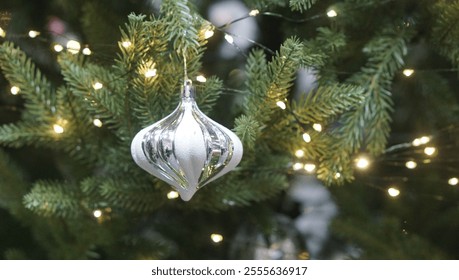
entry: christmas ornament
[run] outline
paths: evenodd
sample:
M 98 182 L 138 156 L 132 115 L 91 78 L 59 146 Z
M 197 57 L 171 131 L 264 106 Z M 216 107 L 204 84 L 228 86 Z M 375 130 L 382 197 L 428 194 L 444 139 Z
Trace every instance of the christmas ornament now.
M 141 168 L 160 179 L 170 184 L 179 194 L 184 201 L 190 200 L 197 190 L 235 168 L 242 158 L 243 150 L 242 144 L 238 137 L 228 129 L 212 120 L 199 110 L 194 98 L 194 90 L 190 80 L 186 80 L 181 92 L 181 101 L 176 109 L 167 117 L 141 130 L 134 138 L 131 145 L 131 153 L 134 160 Z

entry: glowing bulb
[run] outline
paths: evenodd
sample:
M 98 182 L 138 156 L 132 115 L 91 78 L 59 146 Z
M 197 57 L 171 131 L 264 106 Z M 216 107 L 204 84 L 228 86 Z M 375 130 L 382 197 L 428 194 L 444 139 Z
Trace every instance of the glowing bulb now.
M 93 88 L 96 90 L 102 89 L 103 88 L 103 84 L 99 82 L 95 82 L 93 85 Z
M 405 77 L 410 77 L 414 72 L 414 70 L 412 69 L 404 69 L 403 71 L 403 75 L 407 76 Z
M 169 191 L 171 192 L 167 193 L 167 198 L 170 199 L 175 199 L 179 197 L 179 193 L 175 191 Z
M 311 142 L 311 138 L 309 134 L 308 133 L 304 133 L 302 136 L 304 141 L 307 143 Z
M 341 173 L 338 172 L 334 174 L 336 175 L 334 176 L 336 180 L 337 179 L 341 178 Z
M 253 9 L 255 10 L 251 10 L 249 13 L 250 16 L 254 17 L 260 13 L 258 9 Z
M 412 143 L 413 146 L 420 146 L 422 144 L 420 138 L 417 138 L 413 140 Z
M 221 234 L 213 233 L 210 237 L 213 242 L 215 243 L 219 243 L 223 241 L 223 236 Z
M 400 194 L 400 190 L 394 187 L 389 187 L 387 191 L 390 196 L 392 197 L 396 197 Z
M 336 17 L 338 15 L 336 11 L 332 9 L 327 12 L 327 16 L 331 18 L 334 17 Z
M 422 144 L 426 144 L 426 143 L 430 142 L 431 138 L 430 140 L 430 137 L 426 136 L 422 136 L 420 139 L 420 143 Z
M 102 215 L 102 211 L 98 209 L 93 211 L 93 216 L 96 218 L 100 218 Z
M 157 74 L 157 70 L 155 69 L 149 69 L 144 73 L 146 74 L 144 74 L 146 78 L 150 78 L 156 76 Z
M 417 167 L 417 163 L 414 161 L 407 161 L 405 164 L 405 166 L 409 169 L 413 169 Z
M 304 165 L 302 163 L 296 162 L 298 163 L 293 164 L 293 170 L 295 170 L 295 171 L 303 169 Z
M 317 132 L 321 132 L 322 131 L 322 127 L 321 124 L 315 123 L 313 125 L 313 129 L 317 131 Z
M 102 121 L 101 120 L 96 118 L 96 119 L 93 120 L 93 122 L 94 126 L 98 127 L 102 127 L 103 125 Z
M 224 37 L 226 41 L 230 44 L 233 44 L 234 43 L 234 39 L 231 35 L 227 34 L 224 36 Z
M 16 86 L 12 86 L 10 90 L 10 91 L 12 95 L 16 95 L 20 92 L 20 88 Z
M 0 26 L 0 37 L 4 37 L 2 38 L 6 37 L 6 33 Z
M 128 48 L 132 46 L 132 43 L 129 41 L 124 41 L 121 43 L 123 47 L 127 49 Z
M 202 75 L 198 75 L 196 78 L 197 81 L 203 83 L 205 83 L 207 81 L 206 77 Z
M 370 163 L 370 162 L 367 158 L 363 157 L 359 157 L 356 161 L 356 167 L 360 169 L 367 169 L 369 167 Z
M 448 182 L 449 185 L 454 186 L 458 184 L 459 183 L 459 179 L 457 177 L 453 177 L 449 179 Z
M 53 48 L 55 52 L 61 52 L 64 48 L 63 46 L 59 44 L 55 44 Z
M 81 48 L 81 44 L 77 41 L 73 40 L 69 40 L 66 45 L 67 48 L 69 52 L 73 54 L 77 54 L 80 50 Z
M 277 100 L 276 105 L 283 110 L 287 109 L 286 108 L 286 104 L 282 101 L 278 101 Z
M 58 124 L 54 124 L 53 127 L 54 132 L 57 134 L 62 134 L 64 132 L 64 128 L 62 126 Z
M 85 47 L 82 51 L 83 54 L 86 55 L 91 55 L 92 53 L 92 51 L 87 47 Z
M 312 173 L 316 168 L 316 165 L 311 163 L 308 163 L 304 165 L 304 170 L 308 172 L 308 173 Z
M 295 156 L 299 158 L 303 157 L 305 154 L 306 153 L 302 150 L 300 149 L 296 151 L 295 152 Z
M 436 152 L 436 148 L 434 147 L 425 147 L 424 152 L 426 155 L 431 156 Z
M 212 30 L 206 30 L 204 34 L 204 38 L 207 39 L 211 38 L 214 34 L 214 31 Z
M 34 30 L 30 30 L 28 33 L 28 35 L 30 38 L 34 38 L 38 36 L 40 33 L 40 32 Z

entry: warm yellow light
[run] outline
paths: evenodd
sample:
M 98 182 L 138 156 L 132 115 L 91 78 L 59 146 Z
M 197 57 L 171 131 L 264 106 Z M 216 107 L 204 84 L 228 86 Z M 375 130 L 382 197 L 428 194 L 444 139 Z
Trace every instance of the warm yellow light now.
M 93 211 L 93 216 L 96 218 L 100 218 L 102 215 L 102 211 L 98 209 Z
M 206 77 L 202 75 L 198 75 L 196 78 L 197 81 L 203 83 L 205 83 L 207 81 Z
M 406 167 L 410 169 L 413 169 L 417 167 L 417 163 L 414 161 L 407 161 L 405 164 Z
M 227 34 L 224 36 L 224 37 L 227 42 L 231 44 L 235 43 L 234 42 L 234 39 L 231 35 Z
M 179 193 L 175 191 L 169 191 L 171 192 L 167 193 L 167 198 L 170 199 L 175 199 L 179 197 Z
M 82 51 L 83 54 L 86 55 L 91 55 L 92 53 L 92 51 L 87 47 L 85 47 Z
M 96 119 L 93 120 L 93 122 L 94 126 L 98 127 L 102 127 L 103 125 L 102 121 L 101 120 L 96 118 Z
M 312 173 L 316 168 L 316 165 L 311 163 L 306 163 L 304 166 L 304 170 L 308 172 L 308 173 Z
M 341 178 L 341 173 L 338 172 L 334 174 L 336 175 L 334 176 L 336 180 L 337 179 Z
M 223 241 L 223 236 L 221 234 L 213 233 L 210 237 L 213 242 L 215 243 L 219 243 Z
M 276 104 L 277 106 L 283 110 L 287 109 L 286 108 L 286 106 L 285 102 L 281 101 L 277 101 Z
M 40 32 L 34 30 L 30 30 L 28 33 L 28 35 L 30 38 L 34 38 L 38 36 L 40 33 Z
M 59 44 L 55 44 L 53 48 L 55 52 L 61 52 L 64 48 L 63 46 Z
M 414 72 L 414 70 L 412 69 L 404 69 L 403 71 L 403 75 L 407 76 L 405 77 L 410 77 Z
M 204 33 L 204 38 L 207 39 L 211 38 L 214 34 L 214 31 L 212 30 L 206 30 Z
M 249 13 L 250 16 L 254 17 L 258 15 L 260 13 L 258 9 L 253 9 L 255 10 L 251 10 Z
M 2 38 L 6 37 L 6 33 L 0 26 L 0 37 L 4 37 Z
M 311 142 L 311 138 L 309 134 L 308 133 L 304 133 L 302 136 L 304 141 L 307 143 Z
M 306 153 L 302 150 L 300 149 L 296 151 L 295 152 L 295 156 L 299 158 L 303 157 L 305 154 Z
M 102 89 L 103 88 L 103 84 L 99 82 L 95 82 L 93 85 L 93 88 L 96 90 Z
M 430 137 L 426 136 L 422 136 L 420 139 L 420 143 L 422 144 L 426 144 L 426 143 L 430 142 Z
M 449 179 L 448 182 L 449 185 L 454 186 L 458 184 L 459 183 L 459 179 L 457 177 L 453 177 Z
M 123 47 L 127 49 L 128 48 L 132 46 L 132 43 L 129 41 L 124 41 L 121 43 Z
M 80 50 L 81 49 L 81 45 L 78 41 L 74 40 L 69 40 L 66 45 L 67 48 L 69 52 L 73 54 L 77 54 Z
M 431 156 L 436 152 L 436 148 L 434 147 L 425 147 L 424 152 L 426 155 Z
M 331 18 L 334 17 L 336 17 L 338 15 L 336 11 L 332 9 L 327 12 L 327 16 Z
M 296 162 L 298 163 L 294 163 L 293 166 L 293 170 L 295 170 L 295 171 L 303 169 L 304 165 L 302 163 Z
M 145 75 L 146 78 L 150 78 L 156 76 L 157 74 L 157 70 L 155 69 L 150 69 L 146 70 L 144 75 Z
M 64 128 L 62 126 L 58 124 L 54 124 L 53 127 L 54 132 L 57 134 L 62 134 L 64 132 Z
M 317 132 L 321 132 L 322 131 L 322 127 L 321 124 L 315 123 L 313 125 L 313 129 L 317 131 Z
M 10 91 L 12 95 L 16 95 L 20 92 L 20 88 L 16 86 L 12 86 L 10 90 Z
M 420 138 L 417 138 L 413 140 L 412 143 L 413 146 L 420 146 L 422 144 Z
M 356 163 L 356 167 L 360 169 L 367 169 L 369 167 L 370 163 L 370 162 L 367 158 L 363 157 L 359 157 L 358 159 L 357 157 Z
M 390 196 L 392 197 L 396 197 L 400 194 L 400 190 L 398 188 L 394 187 L 389 187 L 387 191 Z

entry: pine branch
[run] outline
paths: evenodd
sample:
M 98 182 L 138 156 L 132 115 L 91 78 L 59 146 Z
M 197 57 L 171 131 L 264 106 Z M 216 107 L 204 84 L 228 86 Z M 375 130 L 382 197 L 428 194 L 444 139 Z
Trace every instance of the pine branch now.
M 26 102 L 25 105 L 26 109 L 22 117 L 26 120 L 32 120 L 36 122 L 47 121 L 52 115 L 53 108 L 55 105 L 55 100 L 54 91 L 49 81 L 42 75 L 40 71 L 25 53 L 22 51 L 11 42 L 5 42 L 0 45 L 0 67 L 3 71 L 3 73 L 10 83 L 12 85 L 19 87 L 21 96 L 25 98 Z
M 435 3 L 431 9 L 433 14 L 434 22 L 431 32 L 432 40 L 434 47 L 438 49 L 441 54 L 449 58 L 454 65 L 459 66 L 459 48 L 457 45 L 457 39 L 459 36 L 459 1 L 446 1 L 442 0 Z
M 303 12 L 311 8 L 317 1 L 318 0 L 290 0 L 289 3 L 289 5 L 293 12 L 294 11 L 298 11 L 302 13 Z

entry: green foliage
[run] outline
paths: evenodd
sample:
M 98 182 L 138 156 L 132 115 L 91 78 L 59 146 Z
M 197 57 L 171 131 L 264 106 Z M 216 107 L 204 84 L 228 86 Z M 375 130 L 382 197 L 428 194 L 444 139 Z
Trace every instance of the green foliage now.
M 290 8 L 294 11 L 304 12 L 305 11 L 309 9 L 313 5 L 318 1 L 316 0 L 290 0 L 289 3 Z
M 438 49 L 440 53 L 449 58 L 455 66 L 459 65 L 459 50 L 457 46 L 457 41 L 459 37 L 459 1 L 447 1 L 443 0 L 441 1 L 437 1 L 431 9 L 435 20 L 431 30 L 431 34 L 434 47 Z

